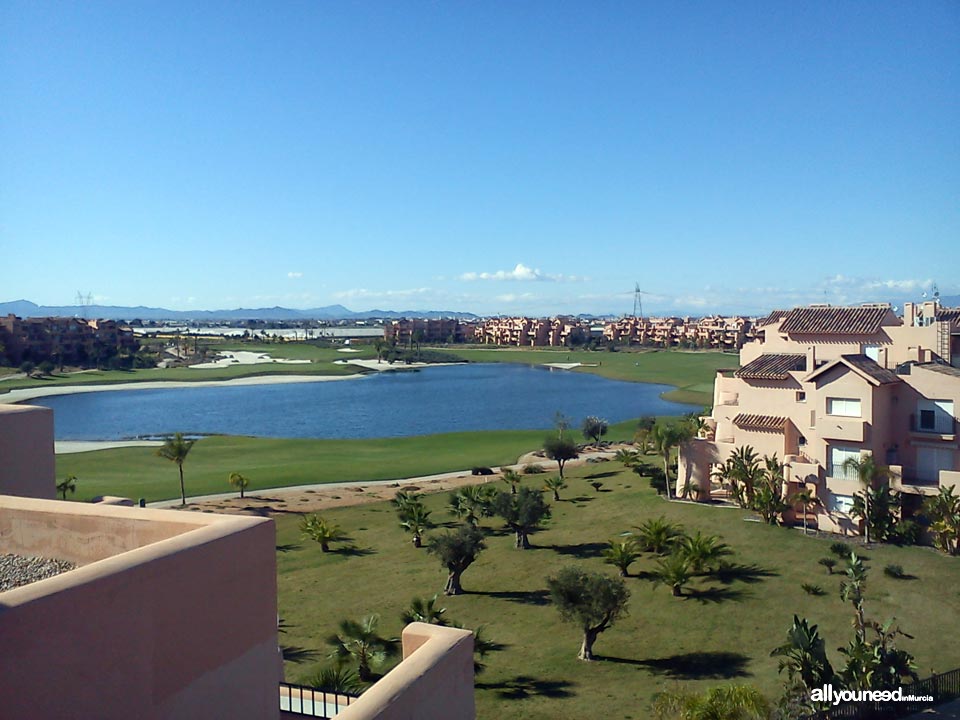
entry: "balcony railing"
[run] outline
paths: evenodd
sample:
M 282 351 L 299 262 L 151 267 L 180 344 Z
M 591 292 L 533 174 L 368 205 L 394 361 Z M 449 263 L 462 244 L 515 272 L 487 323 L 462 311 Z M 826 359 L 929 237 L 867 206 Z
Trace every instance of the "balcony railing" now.
M 358 695 L 326 691 L 310 687 L 291 684 L 281 682 L 279 686 L 279 699 L 281 711 L 326 720 L 335 716 L 357 699 Z
M 846 468 L 841 464 L 831 463 L 828 467 L 828 475 L 832 478 L 846 480 L 858 480 L 858 476 L 857 471 L 853 468 Z
M 945 414 L 942 415 L 938 413 L 932 420 L 929 418 L 924 419 L 916 415 L 910 415 L 910 428 L 912 432 L 947 435 L 955 435 L 957 422 L 956 419 Z

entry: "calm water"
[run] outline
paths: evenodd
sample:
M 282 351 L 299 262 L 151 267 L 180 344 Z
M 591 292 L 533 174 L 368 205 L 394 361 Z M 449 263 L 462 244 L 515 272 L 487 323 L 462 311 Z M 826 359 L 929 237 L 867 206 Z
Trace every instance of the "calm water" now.
M 690 406 L 664 401 L 658 396 L 670 386 L 614 381 L 587 374 L 506 364 L 474 364 L 430 368 L 417 372 L 386 373 L 341 381 L 251 386 L 181 388 L 90 393 L 37 399 L 30 402 L 55 409 L 55 433 L 57 440 L 114 440 L 175 432 L 291 438 L 360 438 L 406 436 L 458 431 L 549 428 L 557 410 L 572 418 L 577 427 L 586 415 L 597 415 L 613 422 L 646 415 L 664 415 L 689 413 Z

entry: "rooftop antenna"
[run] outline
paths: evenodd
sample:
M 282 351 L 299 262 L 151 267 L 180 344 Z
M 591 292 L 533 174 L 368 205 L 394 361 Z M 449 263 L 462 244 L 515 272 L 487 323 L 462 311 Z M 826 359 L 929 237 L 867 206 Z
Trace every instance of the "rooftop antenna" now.
M 938 287 L 935 282 L 932 286 L 932 290 L 933 300 L 935 304 L 939 304 L 940 294 Z

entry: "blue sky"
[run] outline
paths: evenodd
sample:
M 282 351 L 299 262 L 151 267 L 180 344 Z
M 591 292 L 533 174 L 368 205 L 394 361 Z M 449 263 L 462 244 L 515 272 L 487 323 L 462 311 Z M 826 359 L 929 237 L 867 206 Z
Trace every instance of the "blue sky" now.
M 757 312 L 794 303 L 916 299 L 936 281 L 944 295 L 960 292 L 960 6 L 957 2 L 429 2 L 162 2 L 22 3 L 7 0 L 0 13 L 0 301 L 26 298 L 42 304 L 71 304 L 78 289 L 105 304 L 166 306 L 172 309 L 344 305 L 352 309 L 446 309 L 483 313 L 630 313 L 635 282 L 645 291 L 645 312 Z

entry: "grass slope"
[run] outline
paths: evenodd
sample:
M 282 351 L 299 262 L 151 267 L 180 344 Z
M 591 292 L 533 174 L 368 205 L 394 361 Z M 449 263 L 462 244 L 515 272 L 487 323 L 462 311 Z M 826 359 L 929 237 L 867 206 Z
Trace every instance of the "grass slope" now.
M 188 496 L 230 492 L 226 477 L 232 472 L 240 472 L 252 480 L 251 493 L 259 488 L 293 486 L 318 483 L 393 479 L 468 469 L 474 465 L 495 466 L 515 463 L 518 457 L 541 446 L 547 430 L 456 433 L 413 437 L 351 440 L 277 439 L 222 436 L 201 439 L 194 446 L 184 464 L 185 483 Z M 72 473 L 78 477 L 77 494 L 70 499 L 86 500 L 99 495 L 117 495 L 136 499 L 143 497 L 149 502 L 179 497 L 178 473 L 174 464 L 157 456 L 155 448 L 137 447 L 58 455 L 56 471 L 58 479 Z M 631 440 L 637 421 L 627 421 L 612 425 L 607 437 L 612 440 Z
M 612 462 L 575 469 L 548 528 L 532 537 L 533 550 L 514 550 L 512 537 L 489 518 L 482 524 L 492 530 L 487 549 L 462 578 L 467 595 L 440 599 L 448 617 L 472 627 L 484 623 L 489 637 L 507 647 L 486 657 L 488 669 L 477 678 L 478 717 L 530 720 L 589 717 L 637 719 L 649 717 L 649 702 L 655 693 L 680 683 L 697 690 L 728 682 L 751 683 L 775 700 L 782 686 L 771 650 L 784 640 L 794 612 L 819 625 L 834 664 L 841 664 L 836 648 L 849 640 L 851 610 L 838 599 L 839 575 L 828 576 L 816 560 L 829 554 L 830 539 L 804 537 L 797 531 L 745 521 L 746 511 L 665 502 L 648 488 L 647 482 Z M 288 678 L 303 677 L 325 662 L 325 640 L 341 618 L 380 613 L 383 633 L 397 635 L 401 629 L 400 613 L 414 596 L 427 597 L 442 589 L 446 576 L 436 559 L 412 547 L 387 502 L 322 513 L 350 534 L 355 550 L 323 554 L 314 543 L 300 539 L 296 514 L 277 519 L 280 613 L 289 627 L 280 642 L 304 650 L 314 661 L 287 665 Z M 638 575 L 651 571 L 656 562 L 648 555 L 631 567 L 629 615 L 600 636 L 594 651 L 605 660 L 589 664 L 575 660 L 580 638 L 576 627 L 563 623 L 547 599 L 544 578 L 568 563 L 613 574 L 598 556 L 607 539 L 661 514 L 692 529 L 720 535 L 736 552 L 730 560 L 747 569 L 735 580 L 696 579 L 682 600 Z M 901 644 L 916 655 L 921 674 L 960 666 L 960 647 L 946 630 L 960 611 L 960 564 L 929 549 L 879 546 L 868 551 L 867 615 L 882 620 L 893 615 L 914 638 Z M 883 566 L 898 562 L 915 580 L 894 580 L 883 575 Z M 451 520 L 444 510 L 445 494 L 427 498 L 437 522 Z M 820 584 L 828 594 L 818 598 L 804 593 L 800 584 Z M 586 482 L 590 475 L 599 475 L 609 492 L 595 492 Z

